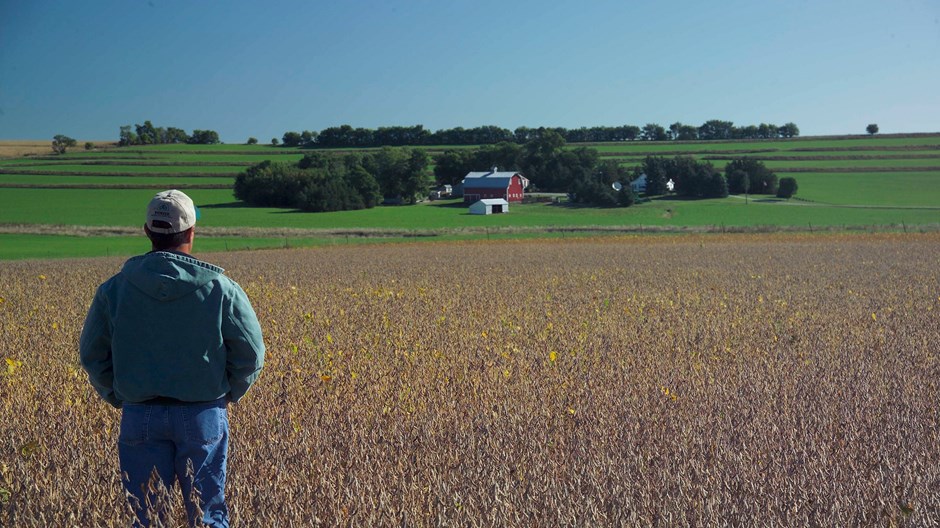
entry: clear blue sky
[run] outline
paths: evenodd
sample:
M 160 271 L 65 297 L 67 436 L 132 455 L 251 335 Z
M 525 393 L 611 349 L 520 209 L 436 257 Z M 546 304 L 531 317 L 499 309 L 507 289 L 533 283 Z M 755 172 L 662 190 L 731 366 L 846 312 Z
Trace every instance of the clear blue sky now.
M 265 142 L 288 131 L 317 130 L 341 124 L 363 127 L 421 124 L 432 130 L 462 126 L 585 126 L 683 122 L 697 126 L 710 119 L 731 120 L 737 125 L 796 122 L 804 136 L 863 132 L 868 123 L 878 123 L 882 132 L 940 132 L 940 3 L 936 0 L 643 1 L 463 0 L 364 1 L 128 0 L 0 0 L 0 139 L 49 139 L 58 132 L 82 140 L 117 140 L 120 126 L 150 120 L 157 126 L 217 130 L 224 142 L 243 142 L 252 135 Z

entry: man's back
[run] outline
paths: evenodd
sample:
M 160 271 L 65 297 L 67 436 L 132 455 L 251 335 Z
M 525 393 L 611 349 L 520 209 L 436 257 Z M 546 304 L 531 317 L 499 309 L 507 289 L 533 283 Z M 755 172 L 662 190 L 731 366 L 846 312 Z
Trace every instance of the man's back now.
M 183 254 L 159 251 L 129 259 L 120 272 L 100 287 L 93 306 L 107 313 L 91 313 L 80 344 L 82 350 L 94 350 L 93 341 L 106 336 L 110 341 L 113 369 L 113 399 L 122 402 L 141 402 L 157 397 L 167 397 L 185 401 L 209 401 L 228 395 L 233 400 L 238 400 L 257 376 L 261 366 L 258 361 L 264 348 L 256 320 L 242 288 L 222 274 L 223 269 Z

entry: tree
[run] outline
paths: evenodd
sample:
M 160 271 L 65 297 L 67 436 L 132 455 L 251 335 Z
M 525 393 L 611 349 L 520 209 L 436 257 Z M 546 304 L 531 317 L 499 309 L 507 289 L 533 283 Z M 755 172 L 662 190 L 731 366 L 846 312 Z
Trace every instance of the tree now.
M 638 126 L 632 125 L 625 125 L 618 130 L 618 135 L 622 137 L 623 140 L 627 140 L 631 141 L 635 139 L 640 136 L 641 130 Z
M 698 128 L 694 126 L 690 125 L 681 125 L 678 129 L 676 139 L 682 141 L 694 140 L 698 139 Z
M 698 129 L 698 138 L 705 140 L 714 140 L 731 139 L 733 136 L 734 122 L 717 120 L 709 120 Z
M 76 140 L 67 136 L 60 134 L 54 136 L 52 143 L 52 150 L 58 154 L 62 154 L 66 153 L 67 148 L 76 146 L 77 142 Z
M 621 189 L 617 194 L 617 202 L 619 206 L 624 207 L 630 207 L 636 203 L 637 197 L 630 185 L 624 185 Z
M 575 203 L 588 204 L 603 207 L 612 207 L 618 205 L 618 191 L 615 191 L 611 186 L 604 183 L 596 177 L 589 177 L 585 179 L 576 181 L 571 185 L 569 193 L 570 200 Z
M 318 133 L 307 130 L 304 130 L 301 134 L 301 138 L 302 146 L 307 147 L 312 147 L 316 142 L 317 137 Z
M 358 191 L 361 197 L 365 208 L 372 208 L 382 202 L 382 195 L 380 187 L 374 176 L 367 171 L 360 163 L 348 172 L 348 179 L 351 186 Z
M 779 128 L 779 135 L 784 138 L 791 138 L 799 136 L 799 129 L 795 123 L 789 122 Z
M 85 150 L 88 151 L 93 150 L 94 148 L 94 144 L 91 142 L 86 142 L 84 146 Z
M 138 144 L 138 138 L 136 134 L 131 129 L 131 125 L 120 126 L 119 146 L 125 146 Z
M 258 142 L 257 138 L 253 137 L 249 137 L 246 143 L 248 145 L 256 145 Z
M 784 198 L 788 199 L 795 195 L 798 189 L 798 187 L 796 179 L 792 177 L 782 177 L 780 180 L 776 196 L 780 198 Z
M 519 158 L 519 167 L 534 186 L 542 190 L 559 191 L 566 191 L 571 181 L 566 179 L 565 175 L 561 174 L 559 159 L 566 143 L 561 134 L 552 129 L 540 128 L 531 134 L 531 138 L 524 146 Z
M 747 203 L 749 190 L 750 188 L 750 177 L 745 171 L 737 170 L 733 173 L 743 175 L 741 179 L 741 187 L 745 195 L 746 199 L 746 205 Z
M 208 130 L 202 130 L 194 129 L 192 134 L 187 141 L 187 143 L 194 144 L 216 144 L 220 143 L 219 135 L 216 131 Z
M 873 123 L 874 124 L 869 124 L 866 128 L 866 130 L 870 136 L 878 133 L 879 129 L 878 125 Z
M 668 180 L 669 160 L 663 157 L 653 156 L 647 156 L 644 160 L 641 166 L 636 168 L 633 181 L 645 174 L 647 183 L 645 194 L 649 196 L 665 194 L 668 190 L 666 185 Z
M 302 137 L 301 133 L 289 131 L 284 133 L 282 140 L 284 147 L 296 147 L 300 145 L 302 140 Z
M 383 147 L 379 152 L 363 158 L 363 165 L 366 170 L 373 174 L 381 189 L 382 194 L 385 198 L 398 199 L 410 204 L 416 203 L 418 199 L 426 196 L 429 189 L 433 183 L 431 173 L 427 170 L 431 159 L 424 150 L 407 148 Z
M 135 125 L 137 140 L 137 144 L 146 145 L 156 143 L 156 133 L 155 128 L 149 119 L 143 125 L 137 124 Z
M 642 130 L 642 136 L 644 140 L 659 141 L 663 141 L 669 139 L 669 137 L 665 129 L 661 125 L 650 123 L 644 126 Z
M 459 175 L 461 179 L 469 171 L 480 171 L 489 169 L 493 167 L 501 168 L 503 170 L 514 170 L 518 168 L 521 156 L 523 151 L 523 147 L 513 142 L 503 142 L 493 145 L 486 145 L 474 151 L 466 158 L 467 164 L 463 173 Z
M 169 127 L 165 130 L 164 137 L 164 143 L 188 143 L 189 137 L 184 130 L 179 128 L 173 127 Z
M 679 130 L 682 126 L 682 122 L 675 122 L 669 126 L 669 130 L 668 134 L 670 139 L 674 140 L 678 139 Z
M 271 140 L 271 144 L 272 146 L 276 146 L 280 143 L 279 142 L 278 138 L 272 138 Z
M 750 187 L 750 181 L 748 175 L 748 173 L 740 169 L 736 169 L 726 174 L 726 179 L 729 192 L 736 194 L 746 194 Z
M 461 181 L 472 168 L 469 162 L 471 152 L 464 150 L 447 150 L 435 159 L 434 175 L 438 183 L 445 184 L 455 185 L 461 182 Z

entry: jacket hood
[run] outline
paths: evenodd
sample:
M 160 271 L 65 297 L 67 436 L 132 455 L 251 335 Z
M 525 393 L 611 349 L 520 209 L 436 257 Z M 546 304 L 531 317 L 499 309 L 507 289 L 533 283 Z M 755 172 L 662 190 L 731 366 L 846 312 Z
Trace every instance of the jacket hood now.
M 201 261 L 185 254 L 163 251 L 156 251 L 132 258 L 124 264 L 121 273 L 130 283 L 147 295 L 159 301 L 171 301 L 190 294 L 225 272 L 222 268 Z

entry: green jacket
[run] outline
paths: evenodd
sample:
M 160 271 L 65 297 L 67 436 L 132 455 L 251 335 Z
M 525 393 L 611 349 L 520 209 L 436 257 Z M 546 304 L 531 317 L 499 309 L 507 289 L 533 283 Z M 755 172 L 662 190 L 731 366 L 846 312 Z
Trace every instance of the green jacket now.
M 131 258 L 118 274 L 99 286 L 86 318 L 79 343 L 81 364 L 88 374 L 91 383 L 104 400 L 118 408 L 124 402 L 141 402 L 158 396 L 194 402 L 211 401 L 225 396 L 231 401 L 238 401 L 258 377 L 263 366 L 265 350 L 258 321 L 246 295 L 236 282 L 223 275 L 223 269 L 181 253 L 158 251 Z

